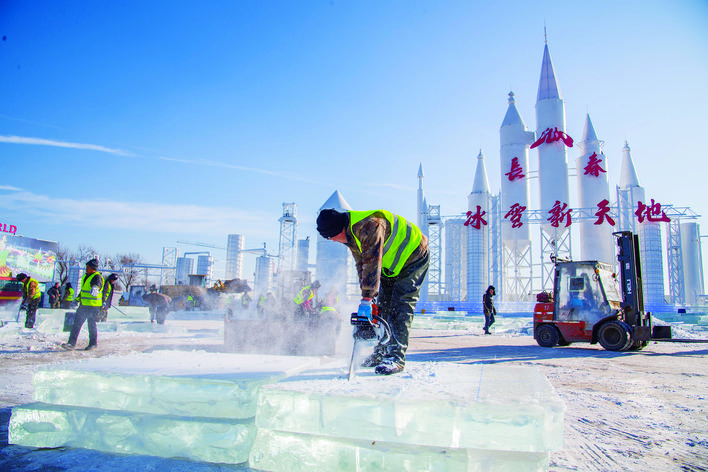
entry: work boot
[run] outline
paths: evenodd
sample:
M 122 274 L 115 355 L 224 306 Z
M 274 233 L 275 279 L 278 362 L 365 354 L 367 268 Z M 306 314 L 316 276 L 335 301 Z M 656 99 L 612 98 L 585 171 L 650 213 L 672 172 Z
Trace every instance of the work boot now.
M 373 353 L 364 360 L 361 365 L 364 367 L 376 367 L 382 362 L 383 358 L 383 353 L 378 347 L 374 349 Z
M 73 351 L 75 348 L 76 347 L 72 344 L 66 343 L 62 343 L 60 346 L 61 348 L 69 351 Z
M 384 358 L 380 364 L 375 368 L 375 373 L 381 375 L 390 375 L 398 373 L 404 371 L 404 365 L 400 363 L 393 359 L 388 358 Z

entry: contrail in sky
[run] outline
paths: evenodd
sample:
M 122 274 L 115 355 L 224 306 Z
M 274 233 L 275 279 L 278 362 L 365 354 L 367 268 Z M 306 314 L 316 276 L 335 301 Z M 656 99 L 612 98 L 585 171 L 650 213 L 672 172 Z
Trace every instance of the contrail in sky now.
M 39 145 L 59 147 L 91 150 L 126 156 L 135 156 L 134 154 L 120 149 L 114 149 L 103 146 L 90 144 L 65 142 L 40 138 L 13 136 L 8 136 L 0 135 L 0 142 L 19 144 L 24 144 Z

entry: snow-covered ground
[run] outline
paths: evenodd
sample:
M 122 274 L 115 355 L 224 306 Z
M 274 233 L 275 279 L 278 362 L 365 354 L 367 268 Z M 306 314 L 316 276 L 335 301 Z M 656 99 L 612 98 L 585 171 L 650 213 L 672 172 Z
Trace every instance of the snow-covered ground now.
M 599 345 L 577 344 L 549 349 L 539 347 L 529 334 L 530 318 L 499 318 L 493 336 L 484 336 L 477 319 L 454 323 L 455 329 L 413 329 L 408 355 L 409 362 L 448 362 L 472 364 L 536 365 L 548 379 L 566 404 L 563 450 L 551 453 L 551 471 L 616 471 L 621 470 L 708 471 L 708 344 L 652 343 L 642 351 L 620 353 L 604 351 Z M 105 357 L 160 350 L 193 350 L 223 353 L 223 323 L 212 316 L 205 319 L 169 319 L 163 327 L 126 318 L 126 329 L 99 332 L 99 348 L 94 351 L 65 352 L 58 347 L 69 336 L 56 326 L 28 330 L 11 321 L 0 328 L 0 470 L 15 471 L 193 471 L 216 471 L 247 470 L 242 467 L 142 456 L 125 456 L 78 449 L 34 449 L 7 444 L 7 428 L 12 406 L 32 402 L 32 376 L 39 366 L 95 357 Z M 675 325 L 674 338 L 708 339 L 708 333 L 699 325 Z M 85 327 L 79 340 L 79 347 L 87 343 Z M 337 353 L 348 357 L 347 345 L 343 345 Z

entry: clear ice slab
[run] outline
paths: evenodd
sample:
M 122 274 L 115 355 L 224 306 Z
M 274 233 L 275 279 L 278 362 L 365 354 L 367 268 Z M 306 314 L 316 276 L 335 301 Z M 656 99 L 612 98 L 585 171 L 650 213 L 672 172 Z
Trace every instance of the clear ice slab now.
M 34 447 L 78 447 L 116 453 L 141 454 L 165 457 L 182 457 L 196 460 L 239 464 L 247 461 L 256 430 L 255 421 L 257 390 L 263 385 L 320 365 L 320 358 L 207 353 L 203 352 L 157 351 L 152 353 L 110 358 L 93 358 L 80 362 L 51 366 L 34 374 L 34 403 L 13 408 L 8 433 L 8 443 Z
M 443 448 L 426 446 L 413 446 L 405 444 L 308 435 L 259 429 L 249 459 L 249 466 L 257 470 L 287 472 L 336 471 L 387 471 L 406 472 L 410 471 L 463 472 L 491 471 L 500 472 L 534 472 L 547 470 L 551 453 L 527 453 L 495 450 Z
M 131 412 L 62 406 L 34 403 L 13 408 L 12 416 L 8 428 L 9 443 L 32 447 L 50 448 L 59 447 L 75 447 L 115 453 L 148 455 L 162 457 L 181 457 L 201 461 L 238 464 L 246 462 L 256 433 L 256 428 L 252 420 L 222 420 L 216 419 L 142 414 Z
M 81 362 L 50 366 L 37 371 L 33 377 L 35 401 L 50 404 L 112 410 L 121 410 L 162 415 L 182 415 L 213 418 L 241 419 L 255 417 L 257 392 L 260 387 L 311 368 L 319 367 L 319 358 L 174 351 L 156 351 L 148 354 L 136 354 L 122 357 L 94 358 Z
M 347 382 L 339 371 L 319 369 L 260 388 L 256 421 L 259 429 L 319 436 L 436 447 L 544 453 L 562 448 L 564 405 L 547 380 L 535 367 L 408 362 L 403 373 L 388 377 L 375 376 L 371 371 L 360 372 L 354 382 Z

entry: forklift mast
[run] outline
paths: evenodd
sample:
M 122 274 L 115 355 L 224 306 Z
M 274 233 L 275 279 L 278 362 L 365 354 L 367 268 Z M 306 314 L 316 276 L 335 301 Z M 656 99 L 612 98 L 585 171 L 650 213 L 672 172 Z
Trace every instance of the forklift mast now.
M 633 326 L 641 326 L 645 325 L 645 317 L 643 301 L 642 280 L 638 236 L 629 231 L 612 233 L 617 237 L 617 244 L 619 248 L 618 260 L 620 268 L 621 282 L 621 288 L 623 300 L 620 305 L 625 313 L 625 322 Z

